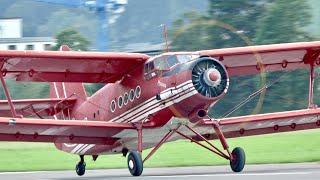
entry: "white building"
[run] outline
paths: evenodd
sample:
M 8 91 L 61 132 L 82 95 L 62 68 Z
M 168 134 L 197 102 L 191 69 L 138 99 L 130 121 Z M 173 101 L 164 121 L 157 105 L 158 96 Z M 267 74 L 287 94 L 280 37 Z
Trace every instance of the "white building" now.
M 0 18 L 0 50 L 38 50 L 36 51 L 49 50 L 54 44 L 55 46 L 55 39 L 51 37 L 23 37 L 22 32 L 22 18 Z

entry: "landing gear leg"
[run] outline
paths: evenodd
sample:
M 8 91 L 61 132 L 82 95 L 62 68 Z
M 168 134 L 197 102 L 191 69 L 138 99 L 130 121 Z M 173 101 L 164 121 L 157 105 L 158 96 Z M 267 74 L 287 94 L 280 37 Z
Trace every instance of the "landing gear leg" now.
M 76 172 L 79 176 L 83 176 L 85 173 L 85 169 L 86 165 L 84 161 L 84 155 L 80 155 L 80 161 L 76 166 Z
M 127 163 L 129 171 L 133 176 L 139 176 L 142 174 L 143 170 L 142 152 L 142 132 L 142 126 L 141 124 L 137 124 L 136 127 L 137 127 L 138 135 L 138 152 L 136 151 L 130 151 L 129 155 L 128 156 Z
M 234 148 L 232 152 L 230 153 L 229 147 L 223 134 L 220 128 L 218 123 L 213 123 L 213 126 L 215 130 L 224 149 L 227 150 L 227 151 L 229 155 L 230 165 L 231 169 L 235 172 L 241 172 L 243 169 L 245 165 L 245 153 L 243 149 L 239 147 Z

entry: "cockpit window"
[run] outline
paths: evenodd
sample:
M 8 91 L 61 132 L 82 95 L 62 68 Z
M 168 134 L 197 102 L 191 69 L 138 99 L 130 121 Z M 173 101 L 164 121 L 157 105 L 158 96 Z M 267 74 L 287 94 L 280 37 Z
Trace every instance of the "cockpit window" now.
M 179 62 L 176 56 L 175 55 L 171 55 L 169 56 L 165 56 L 167 60 L 170 67 L 172 67 L 177 64 L 179 64 Z
M 147 64 L 149 64 L 148 67 L 148 72 L 152 71 L 154 68 L 154 62 L 153 61 L 149 63 Z
M 199 55 L 197 54 L 188 54 L 184 55 L 177 55 L 178 58 L 181 63 L 184 63 L 199 57 Z
M 144 72 L 145 74 L 148 73 L 148 64 L 145 64 L 144 68 Z
M 165 59 L 163 58 L 165 57 L 158 57 L 160 58 L 156 58 L 154 62 L 155 66 L 156 69 L 159 70 L 169 70 L 168 64 L 167 63 Z

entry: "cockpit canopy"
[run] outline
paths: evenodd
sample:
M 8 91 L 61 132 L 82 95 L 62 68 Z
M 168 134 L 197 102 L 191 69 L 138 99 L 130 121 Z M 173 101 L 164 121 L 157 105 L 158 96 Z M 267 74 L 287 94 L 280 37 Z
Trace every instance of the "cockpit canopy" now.
M 149 59 L 146 63 L 144 67 L 144 74 L 148 74 L 155 71 L 162 71 L 169 70 L 178 64 L 185 63 L 194 59 L 198 58 L 201 55 L 194 53 L 184 53 L 174 54 L 167 53 L 156 56 L 155 56 Z

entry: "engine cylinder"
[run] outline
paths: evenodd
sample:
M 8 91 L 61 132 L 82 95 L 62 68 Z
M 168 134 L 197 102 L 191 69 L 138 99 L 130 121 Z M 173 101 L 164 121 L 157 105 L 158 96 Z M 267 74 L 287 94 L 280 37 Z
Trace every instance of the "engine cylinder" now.
M 210 98 L 216 98 L 224 93 L 226 93 L 229 85 L 229 80 L 227 72 L 224 66 L 218 61 L 212 58 L 208 57 L 202 57 L 204 58 L 200 58 L 198 62 L 194 64 L 194 66 L 192 70 L 192 81 L 195 88 L 198 92 L 200 94 L 203 96 Z

